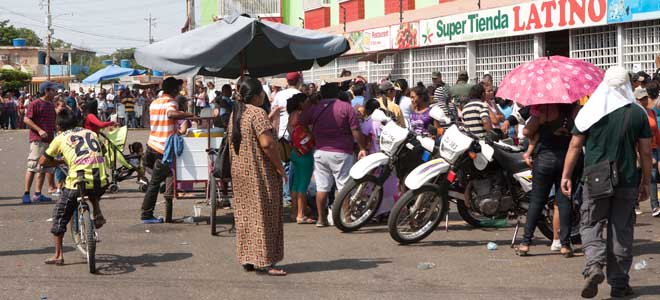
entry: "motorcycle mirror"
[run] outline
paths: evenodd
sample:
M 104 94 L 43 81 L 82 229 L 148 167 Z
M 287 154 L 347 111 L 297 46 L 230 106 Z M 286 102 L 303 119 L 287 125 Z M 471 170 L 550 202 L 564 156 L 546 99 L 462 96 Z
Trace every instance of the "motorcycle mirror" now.
M 378 109 L 375 109 L 371 116 L 372 120 L 379 122 L 386 122 L 391 120 L 382 110 Z
M 451 123 L 451 121 L 446 115 L 443 109 L 438 106 L 434 106 L 430 111 L 429 114 L 432 118 L 444 125 L 447 125 Z

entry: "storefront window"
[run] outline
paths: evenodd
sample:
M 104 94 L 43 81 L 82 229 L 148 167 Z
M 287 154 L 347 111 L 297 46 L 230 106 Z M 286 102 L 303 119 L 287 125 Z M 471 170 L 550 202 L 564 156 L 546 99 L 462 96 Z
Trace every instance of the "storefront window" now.
M 496 85 L 504 78 L 504 76 L 520 64 L 534 60 L 534 41 L 532 36 L 522 36 L 520 37 L 515 37 L 485 40 L 477 42 L 476 68 L 477 80 L 480 80 L 483 75 L 487 72 L 491 74 Z
M 656 72 L 655 59 L 660 52 L 660 20 L 652 20 L 654 21 L 639 22 L 626 24 L 624 30 L 624 43 L 623 47 L 624 67 L 629 70 L 641 70 L 650 73 Z

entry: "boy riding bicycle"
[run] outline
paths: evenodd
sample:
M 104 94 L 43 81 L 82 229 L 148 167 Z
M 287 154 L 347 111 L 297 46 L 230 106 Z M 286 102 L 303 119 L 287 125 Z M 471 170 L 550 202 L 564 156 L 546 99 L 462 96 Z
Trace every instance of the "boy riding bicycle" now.
M 77 199 L 79 195 L 77 184 L 81 179 L 85 184 L 85 194 L 89 199 L 93 206 L 95 226 L 98 230 L 106 222 L 99 207 L 99 201 L 108 184 L 104 163 L 104 159 L 101 149 L 101 144 L 96 134 L 90 130 L 78 127 L 78 120 L 70 110 L 66 109 L 57 113 L 57 127 L 61 133 L 53 140 L 48 148 L 39 160 L 39 164 L 45 166 L 56 166 L 64 163 L 69 167 L 62 194 L 53 211 L 53 221 L 51 232 L 54 236 L 55 246 L 55 255 L 44 262 L 48 264 L 63 265 L 62 244 L 63 238 L 68 223 L 77 207 Z M 54 158 L 61 155 L 64 160 L 58 160 Z

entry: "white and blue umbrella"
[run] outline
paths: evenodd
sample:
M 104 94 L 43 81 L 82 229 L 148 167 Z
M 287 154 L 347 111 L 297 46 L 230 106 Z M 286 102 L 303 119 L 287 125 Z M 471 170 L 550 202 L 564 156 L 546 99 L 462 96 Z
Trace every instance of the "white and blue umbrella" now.
M 83 83 L 88 84 L 96 84 L 102 81 L 106 80 L 110 80 L 120 78 L 126 76 L 133 76 L 145 74 L 147 70 L 141 70 L 129 68 L 123 68 L 113 64 L 106 67 L 92 74 L 83 80 Z

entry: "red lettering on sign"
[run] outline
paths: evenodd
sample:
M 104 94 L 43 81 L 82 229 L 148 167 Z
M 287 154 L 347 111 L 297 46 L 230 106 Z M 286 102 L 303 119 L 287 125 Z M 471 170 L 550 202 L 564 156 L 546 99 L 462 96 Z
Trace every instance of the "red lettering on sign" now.
M 559 0 L 559 13 L 560 11 L 559 24 L 557 24 L 561 27 L 566 26 L 567 23 L 566 18 L 566 4 L 567 0 Z
M 599 10 L 597 13 L 595 10 L 595 4 L 593 0 L 592 0 L 590 6 L 589 4 L 588 11 L 589 17 L 593 22 L 597 22 L 601 20 L 605 17 L 606 12 L 607 4 L 606 0 L 597 0 L 599 6 Z
M 575 15 L 579 18 L 582 23 L 585 23 L 586 12 L 585 8 L 586 4 L 586 0 L 581 0 L 582 4 L 582 5 L 579 4 L 580 0 L 569 0 L 570 2 L 570 13 L 571 17 L 570 18 L 569 25 L 575 25 Z
M 556 8 L 556 4 L 555 1 L 546 1 L 541 5 L 541 9 L 542 13 L 544 10 L 545 14 L 545 22 L 544 27 L 549 28 L 553 27 L 552 18 L 552 10 Z
M 513 8 L 514 14 L 514 31 L 523 31 L 525 26 L 525 23 L 520 24 L 520 8 L 521 7 L 517 6 Z
M 538 11 L 536 7 L 533 3 L 530 7 L 530 14 L 528 19 L 528 23 L 526 29 L 528 30 L 532 29 L 532 24 L 535 24 L 533 28 L 538 29 L 542 28 L 542 26 Z

